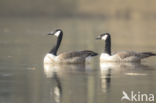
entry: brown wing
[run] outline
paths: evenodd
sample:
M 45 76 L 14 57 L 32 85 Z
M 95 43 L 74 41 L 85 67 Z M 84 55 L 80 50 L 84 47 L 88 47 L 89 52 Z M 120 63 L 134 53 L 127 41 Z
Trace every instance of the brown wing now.
M 67 52 L 62 53 L 59 55 L 57 55 L 61 58 L 66 59 L 77 57 L 79 57 L 83 58 L 84 57 L 85 58 L 89 56 L 95 56 L 98 54 L 92 51 L 86 50 L 83 51 L 79 51 Z
M 137 56 L 138 54 L 138 53 L 131 51 L 122 51 L 115 54 L 117 55 L 122 59 L 129 58 L 127 57 Z
M 133 57 L 141 59 L 146 58 L 152 56 L 156 56 L 156 54 L 155 53 L 147 52 L 139 52 L 141 53 L 130 51 L 121 51 L 123 52 L 119 52 L 115 54 L 117 55 L 122 59 L 128 58 L 129 57 Z
M 138 55 L 141 59 L 146 58 L 152 56 L 156 56 L 156 53 L 148 52 L 140 52 L 142 53 L 138 53 Z

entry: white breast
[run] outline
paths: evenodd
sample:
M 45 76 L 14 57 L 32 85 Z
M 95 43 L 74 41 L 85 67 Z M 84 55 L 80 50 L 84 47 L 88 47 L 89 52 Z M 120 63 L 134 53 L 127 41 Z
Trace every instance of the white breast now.
M 100 62 L 104 62 L 102 61 L 107 62 L 108 61 L 109 62 L 114 61 L 118 61 L 119 58 L 115 55 L 112 55 L 112 56 L 106 53 L 102 53 L 100 57 Z
M 102 53 L 100 56 L 100 61 L 107 61 L 111 60 L 111 56 L 105 53 Z
M 44 57 L 44 63 L 54 63 L 56 60 L 57 58 L 58 57 L 52 54 L 49 53 L 45 55 L 47 56 Z

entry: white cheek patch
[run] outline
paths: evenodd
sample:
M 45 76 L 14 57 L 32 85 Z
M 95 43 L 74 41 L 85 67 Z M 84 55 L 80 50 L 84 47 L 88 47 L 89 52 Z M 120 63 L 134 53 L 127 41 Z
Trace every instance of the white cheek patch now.
M 109 35 L 104 35 L 102 38 L 102 40 L 106 40 L 108 36 Z
M 57 37 L 60 35 L 61 31 L 57 31 L 54 35 Z

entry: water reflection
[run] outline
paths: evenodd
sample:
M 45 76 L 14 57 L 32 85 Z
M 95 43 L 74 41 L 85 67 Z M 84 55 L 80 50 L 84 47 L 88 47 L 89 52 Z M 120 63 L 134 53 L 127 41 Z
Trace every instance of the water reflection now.
M 141 69 L 146 70 L 144 69 L 151 70 L 152 68 L 153 67 L 144 64 L 138 63 L 118 63 L 106 62 L 102 62 L 104 63 L 100 63 L 100 67 L 101 73 L 105 73 L 105 71 L 107 71 L 111 69 L 112 70 L 117 73 L 117 72 L 127 74 L 128 73 L 132 73 L 132 72 L 136 73 L 138 69 L 139 71 Z M 138 75 L 142 75 L 139 73 L 138 71 Z
M 116 100 L 120 100 L 120 93 L 123 88 L 131 88 L 132 84 L 135 86 L 135 83 L 139 83 L 137 81 L 141 76 L 141 78 L 145 78 L 150 77 L 149 71 L 153 70 L 152 67 L 146 65 L 133 63 L 109 63 L 108 62 L 100 64 L 100 68 L 93 69 L 91 65 L 61 65 L 45 64 L 44 67 L 44 73 L 46 77 L 48 84 L 44 84 L 47 86 L 45 94 L 48 95 L 45 97 L 49 97 L 49 102 L 52 103 L 71 103 L 75 102 L 77 103 L 78 101 L 82 103 L 93 103 L 97 101 L 97 96 L 100 96 L 99 97 L 98 101 L 101 102 L 105 101 L 106 102 L 110 102 L 115 101 L 110 98 L 113 92 L 113 95 L 117 95 L 117 96 L 113 98 Z M 138 78 L 136 80 L 132 81 L 131 78 L 132 77 Z M 123 81 L 126 80 L 128 83 L 125 84 Z M 117 91 L 119 92 L 114 92 Z
M 44 73 L 45 73 L 47 78 L 52 78 L 56 72 L 58 74 L 61 76 L 62 76 L 69 72 L 79 72 L 77 71 L 81 72 L 79 71 L 84 71 L 89 68 L 91 67 L 89 65 L 81 64 L 69 64 L 71 65 L 65 64 L 61 65 L 57 64 L 44 64 Z
M 110 87 L 111 79 L 111 74 L 112 70 L 111 67 L 107 66 L 109 67 L 105 66 L 105 67 L 101 65 L 100 66 L 101 73 L 100 71 L 101 75 L 101 78 L 100 76 L 101 80 L 101 88 L 102 92 L 107 93 Z
M 80 84 L 86 84 L 85 78 L 82 75 L 82 81 L 80 76 L 86 72 L 86 70 L 90 69 L 90 67 L 91 66 L 82 64 L 76 65 L 58 65 L 48 64 L 44 64 L 44 72 L 46 76 L 47 80 L 48 78 L 50 84 L 47 85 L 51 85 L 49 87 L 49 92 L 50 90 L 49 96 L 51 99 L 50 101 L 53 103 L 53 102 L 57 103 L 61 103 L 63 101 L 65 102 L 67 99 L 67 102 L 70 97 L 70 95 L 73 95 L 76 93 L 78 93 L 77 90 L 84 91 L 85 94 L 86 92 L 86 88 L 78 86 Z M 74 99 L 70 99 L 72 100 L 76 101 Z M 80 82 L 77 81 L 81 80 L 80 81 Z M 84 85 L 85 87 L 87 86 L 85 85 Z M 71 96 L 71 97 L 72 98 L 74 97 Z M 82 96 L 84 96 L 83 94 Z
M 55 85 L 51 88 L 50 89 L 50 96 L 53 97 L 56 103 L 61 103 L 62 91 L 62 85 L 58 76 L 56 72 L 54 72 L 53 78 L 55 82 Z
M 124 77 L 129 76 L 147 76 L 149 75 L 148 72 L 144 72 L 144 70 L 153 70 L 151 66 L 146 65 L 138 63 L 118 63 L 108 62 L 104 62 L 100 64 L 101 82 L 101 88 L 102 92 L 106 93 L 109 92 L 109 91 L 111 87 L 111 80 L 112 78 L 116 78 L 124 76 Z

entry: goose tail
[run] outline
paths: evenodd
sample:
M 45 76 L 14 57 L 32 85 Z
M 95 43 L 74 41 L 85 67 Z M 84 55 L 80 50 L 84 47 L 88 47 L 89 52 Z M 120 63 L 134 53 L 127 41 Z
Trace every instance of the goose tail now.
M 140 56 L 142 58 L 146 58 L 152 56 L 156 56 L 156 53 L 148 52 L 142 52 Z

